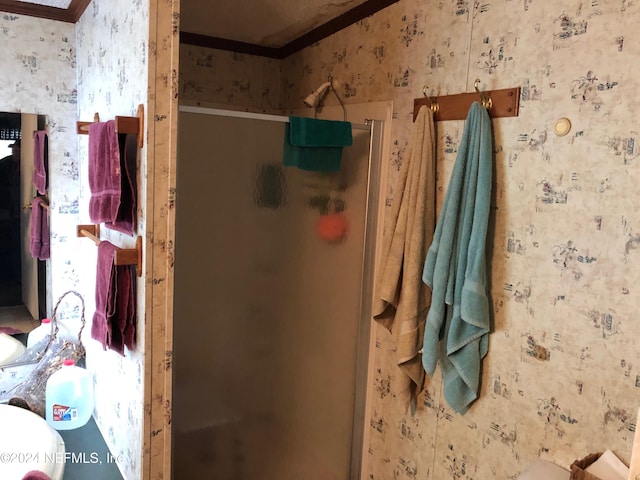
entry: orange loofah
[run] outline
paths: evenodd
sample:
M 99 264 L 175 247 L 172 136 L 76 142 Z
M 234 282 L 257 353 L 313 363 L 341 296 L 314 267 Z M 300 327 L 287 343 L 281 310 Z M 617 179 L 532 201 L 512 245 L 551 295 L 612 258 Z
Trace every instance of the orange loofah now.
M 330 213 L 325 215 L 321 215 L 318 220 L 316 227 L 319 237 L 324 240 L 330 242 L 340 242 L 346 237 L 348 230 L 348 218 L 342 213 Z

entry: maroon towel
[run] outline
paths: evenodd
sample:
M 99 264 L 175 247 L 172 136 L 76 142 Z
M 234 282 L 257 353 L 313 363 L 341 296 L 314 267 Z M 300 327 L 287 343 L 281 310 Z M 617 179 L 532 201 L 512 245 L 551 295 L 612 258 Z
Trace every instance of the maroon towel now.
M 40 195 L 45 195 L 48 187 L 47 173 L 48 165 L 48 139 L 46 131 L 34 131 L 34 160 L 33 183 L 35 187 Z
M 48 217 L 48 212 L 45 207 L 47 204 L 45 200 L 39 197 L 35 197 L 32 201 L 32 206 L 30 232 L 30 252 L 32 257 L 42 260 L 50 258 L 50 233 Z
M 136 175 L 137 167 L 137 135 L 130 134 L 128 135 L 119 135 L 119 137 L 125 137 L 124 141 L 120 141 L 121 177 L 121 193 L 120 202 L 114 222 L 105 222 L 105 226 L 129 235 L 133 235 L 136 227 L 136 214 L 137 206 L 136 202 L 137 194 L 137 179 Z
M 96 340 L 100 341 L 106 351 L 110 343 L 111 333 L 108 318 L 108 314 L 113 308 L 112 304 L 113 300 L 110 296 L 112 291 L 113 275 L 115 267 L 114 262 L 116 247 L 108 241 L 101 241 L 98 247 L 96 276 L 95 305 L 96 309 L 93 318 L 91 333 L 91 337 Z
M 110 348 L 124 356 L 124 351 L 125 345 L 129 350 L 133 350 L 135 342 L 135 319 L 134 296 L 133 278 L 131 266 L 117 266 L 115 283 L 116 289 L 115 294 L 114 309 L 108 317 L 110 322 L 112 335 Z
M 115 130 L 115 122 L 111 120 L 106 122 L 97 122 L 89 125 L 89 141 L 88 156 L 89 186 L 92 194 L 90 199 L 89 208 L 90 219 L 94 223 L 112 222 L 116 220 L 121 197 L 121 169 L 118 136 Z
M 95 299 L 96 309 L 93 318 L 91 333 L 92 338 L 101 342 L 105 350 L 109 348 L 123 355 L 125 346 L 131 350 L 135 347 L 135 317 L 134 288 L 132 270 L 132 265 L 116 266 L 114 262 L 117 248 L 109 242 L 103 240 L 98 246 L 98 252 Z
M 23 333 L 22 331 L 16 328 L 12 327 L 4 326 L 0 326 L 0 334 L 14 335 Z
M 30 471 L 22 477 L 22 480 L 51 480 L 51 479 L 46 473 L 39 471 L 35 470 L 31 470 L 33 471 Z

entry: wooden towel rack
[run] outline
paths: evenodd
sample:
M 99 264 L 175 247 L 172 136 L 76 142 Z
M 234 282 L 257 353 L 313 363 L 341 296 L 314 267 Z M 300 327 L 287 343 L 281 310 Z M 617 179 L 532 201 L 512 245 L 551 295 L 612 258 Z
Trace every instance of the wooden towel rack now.
M 421 107 L 427 105 L 434 113 L 434 121 L 461 120 L 466 119 L 471 104 L 475 101 L 480 101 L 492 118 L 507 117 L 514 117 L 519 115 L 520 87 L 485 91 L 481 91 L 477 88 L 481 80 L 477 79 L 475 83 L 475 92 L 432 97 L 428 96 L 426 85 L 423 89 L 423 97 L 414 99 L 413 117 L 414 121 Z
M 123 134 L 136 134 L 138 138 L 138 148 L 142 148 L 144 144 L 143 136 L 144 128 L 144 105 L 139 104 L 136 117 L 122 116 L 116 116 L 114 120 L 116 133 Z M 89 125 L 100 121 L 99 113 L 95 113 L 93 122 L 77 121 L 77 133 L 89 135 Z
M 28 204 L 23 204 L 23 210 L 25 210 L 32 209 L 33 203 L 26 203 Z M 49 204 L 45 201 L 45 202 L 41 204 L 42 208 L 48 211 L 50 210 L 50 208 Z
M 126 249 L 118 248 L 115 253 L 114 264 L 118 266 L 129 265 L 136 265 L 136 273 L 139 278 L 142 274 L 142 237 L 138 236 L 136 240 L 136 245 L 134 249 Z M 100 225 L 90 224 L 92 225 L 77 225 L 77 236 L 89 238 L 97 245 L 99 245 L 101 241 L 99 237 L 100 233 Z

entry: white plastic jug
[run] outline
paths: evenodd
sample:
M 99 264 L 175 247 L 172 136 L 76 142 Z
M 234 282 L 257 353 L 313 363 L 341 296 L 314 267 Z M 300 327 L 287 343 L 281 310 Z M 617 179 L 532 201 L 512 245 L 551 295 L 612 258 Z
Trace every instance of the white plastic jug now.
M 48 317 L 41 320 L 41 324 L 29 333 L 27 340 L 27 348 L 30 348 L 45 338 L 48 338 L 51 334 L 51 321 Z
M 93 378 L 90 372 L 83 368 L 76 366 L 74 360 L 66 359 L 62 367 L 50 376 L 46 385 L 46 421 L 54 428 L 58 430 L 71 430 L 84 426 L 91 418 L 94 406 Z

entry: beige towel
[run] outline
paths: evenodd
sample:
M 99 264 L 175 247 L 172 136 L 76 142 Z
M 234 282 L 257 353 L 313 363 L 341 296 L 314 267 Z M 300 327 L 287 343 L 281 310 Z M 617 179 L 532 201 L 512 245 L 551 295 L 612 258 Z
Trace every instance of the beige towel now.
M 409 147 L 409 154 L 402 164 L 388 221 L 385 226 L 382 255 L 373 308 L 374 319 L 390 331 L 396 343 L 396 361 L 403 374 L 395 389 L 400 400 L 408 407 L 423 388 L 425 375 L 419 352 L 422 347 L 425 322 L 431 299 L 431 290 L 422 282 L 422 273 L 427 251 L 431 243 L 435 226 L 435 130 L 432 112 L 428 107 L 421 107 L 414 124 Z

